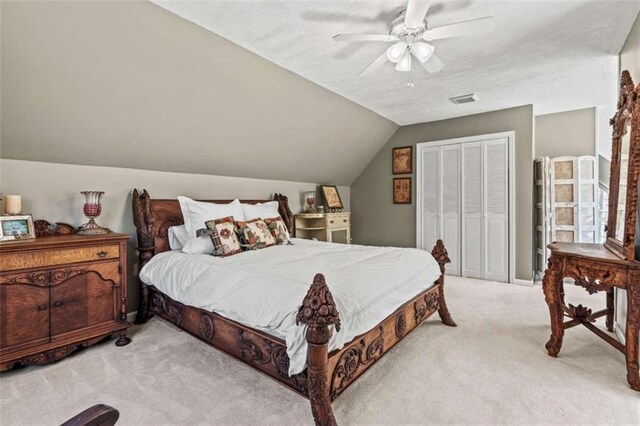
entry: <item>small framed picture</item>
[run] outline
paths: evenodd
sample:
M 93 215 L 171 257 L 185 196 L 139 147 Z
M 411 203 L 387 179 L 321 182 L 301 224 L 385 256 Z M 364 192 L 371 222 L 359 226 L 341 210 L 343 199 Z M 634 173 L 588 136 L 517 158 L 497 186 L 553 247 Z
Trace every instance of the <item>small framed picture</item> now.
M 412 185 L 410 177 L 405 177 L 401 178 L 393 178 L 393 204 L 411 204 L 412 202 L 411 191 L 412 193 Z
M 8 241 L 30 239 L 35 238 L 35 231 L 31 215 L 8 215 L 4 216 L 0 216 L 0 241 Z
M 411 174 L 412 172 L 413 161 L 412 157 L 413 147 L 411 146 L 404 147 L 399 147 L 393 148 L 392 153 L 392 168 L 393 174 Z
M 321 192 L 322 192 L 326 207 L 331 211 L 336 210 L 341 210 L 344 208 L 339 194 L 336 186 L 330 185 L 321 185 Z

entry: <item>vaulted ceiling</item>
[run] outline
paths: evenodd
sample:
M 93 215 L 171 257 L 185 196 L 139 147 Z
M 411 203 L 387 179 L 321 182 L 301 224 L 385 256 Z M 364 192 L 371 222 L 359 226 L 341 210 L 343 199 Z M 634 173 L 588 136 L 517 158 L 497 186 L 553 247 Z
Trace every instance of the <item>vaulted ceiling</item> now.
M 490 15 L 497 17 L 497 26 L 493 32 L 479 36 L 448 39 L 433 42 L 446 68 L 431 76 L 422 69 L 413 69 L 414 88 L 406 87 L 407 75 L 394 70 L 390 63 L 369 77 L 359 79 L 358 74 L 385 50 L 387 44 L 376 42 L 337 43 L 331 37 L 338 33 L 388 33 L 388 24 L 406 5 L 406 0 L 366 1 L 198 1 L 151 0 L 156 4 L 270 60 L 401 125 L 425 122 L 533 103 L 536 114 L 609 104 L 617 72 L 617 56 L 640 8 L 640 1 L 476 1 L 434 2 L 427 15 L 429 28 Z M 474 92 L 481 100 L 475 104 L 453 105 L 447 98 Z

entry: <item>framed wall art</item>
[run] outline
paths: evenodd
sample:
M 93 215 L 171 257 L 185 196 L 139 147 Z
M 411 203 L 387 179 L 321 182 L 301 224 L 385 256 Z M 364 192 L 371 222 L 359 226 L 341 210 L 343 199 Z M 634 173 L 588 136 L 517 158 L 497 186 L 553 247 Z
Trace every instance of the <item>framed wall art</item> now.
M 411 191 L 412 193 L 412 186 L 411 177 L 405 177 L 401 178 L 393 178 L 393 204 L 411 204 L 412 202 Z
M 344 208 L 339 194 L 336 186 L 332 185 L 321 185 L 320 187 L 326 206 L 329 211 L 340 210 Z
M 4 215 L 0 217 L 0 241 L 11 241 L 16 240 L 31 239 L 35 238 L 35 231 L 31 215 Z
M 397 147 L 392 149 L 392 170 L 393 174 L 411 174 L 413 171 L 413 157 L 412 159 L 413 147 L 411 146 L 407 146 L 405 147 Z

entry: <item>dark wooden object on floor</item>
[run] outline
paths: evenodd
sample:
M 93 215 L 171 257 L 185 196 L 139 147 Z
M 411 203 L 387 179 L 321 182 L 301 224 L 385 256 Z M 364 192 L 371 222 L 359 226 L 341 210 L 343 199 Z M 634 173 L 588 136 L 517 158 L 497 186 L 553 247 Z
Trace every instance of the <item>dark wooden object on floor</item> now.
M 113 426 L 119 418 L 119 411 L 112 407 L 104 404 L 97 404 L 78 414 L 61 425 L 62 426 Z
M 584 326 L 623 353 L 626 357 L 628 383 L 633 390 L 640 391 L 639 362 L 640 296 L 640 262 L 635 260 L 636 233 L 638 202 L 638 178 L 640 170 L 640 86 L 635 90 L 628 71 L 624 71 L 621 78 L 620 95 L 617 113 L 611 121 L 613 128 L 613 140 L 606 244 L 554 243 L 549 245 L 551 253 L 543 280 L 544 295 L 550 311 L 552 333 L 546 346 L 549 356 L 557 357 L 562 347 L 564 330 L 579 325 Z M 566 304 L 563 283 L 563 278 L 572 278 L 576 285 L 582 286 L 591 294 L 602 291 L 607 293 L 607 308 L 595 312 L 581 305 Z M 626 345 L 622 344 L 613 336 L 594 325 L 595 319 L 606 316 L 606 330 L 614 332 L 614 289 L 627 291 L 627 313 L 625 337 Z M 628 171 L 625 182 L 621 185 L 621 173 L 622 151 L 628 149 Z M 619 197 L 625 197 L 621 219 L 625 223 L 617 224 L 621 203 Z M 630 136 L 628 144 L 621 139 L 629 130 Z M 626 184 L 626 191 L 618 190 Z
M 79 348 L 91 345 L 108 336 L 117 337 L 116 345 L 121 346 L 131 342 L 127 336 L 126 243 L 130 236 L 112 233 L 100 236 L 78 236 L 68 232 L 70 227 L 64 225 L 57 227 L 63 232 L 55 235 L 46 221 L 36 221 L 39 227 L 38 238 L 26 241 L 0 242 L 0 372 L 9 369 L 17 364 L 40 365 L 57 361 Z
M 302 303 L 297 321 L 308 325 L 307 339 L 308 347 L 306 370 L 292 377 L 288 376 L 289 360 L 284 341 L 261 331 L 245 326 L 214 313 L 175 301 L 151 285 L 141 284 L 141 298 L 136 321 L 145 322 L 152 312 L 178 326 L 201 340 L 265 373 L 299 394 L 310 399 L 313 415 L 317 425 L 335 425 L 336 421 L 330 403 L 383 355 L 425 320 L 437 311 L 445 325 L 455 326 L 444 300 L 444 276 L 445 264 L 450 262 L 443 242 L 439 240 L 431 253 L 439 264 L 442 275 L 428 288 L 401 306 L 397 310 L 371 330 L 355 338 L 340 350 L 328 351 L 328 343 L 334 326 L 334 332 L 339 332 L 340 319 L 324 276 L 317 273 L 309 291 Z M 153 200 L 145 190 L 141 193 L 134 189 L 133 200 L 134 221 L 138 232 L 140 264 L 144 265 L 153 255 L 168 250 L 167 230 L 169 226 L 182 224 L 182 215 L 177 200 Z M 280 202 L 280 212 L 290 231 L 292 224 L 292 216 L 286 196 L 277 194 L 274 198 Z M 210 200 L 210 202 L 224 203 L 229 201 Z M 265 200 L 243 201 L 257 203 Z

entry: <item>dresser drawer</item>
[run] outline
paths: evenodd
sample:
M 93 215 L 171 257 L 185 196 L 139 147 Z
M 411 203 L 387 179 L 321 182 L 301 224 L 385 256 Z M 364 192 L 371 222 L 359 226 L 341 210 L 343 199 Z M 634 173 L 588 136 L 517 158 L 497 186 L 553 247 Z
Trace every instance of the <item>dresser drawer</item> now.
M 118 258 L 119 256 L 119 245 L 115 244 L 109 245 L 99 245 L 88 247 L 65 248 L 63 249 L 35 251 L 0 253 L 0 266 L 4 271 L 65 264 Z
M 334 214 L 327 217 L 327 225 L 328 229 L 343 229 L 349 227 L 350 215 L 346 214 Z

